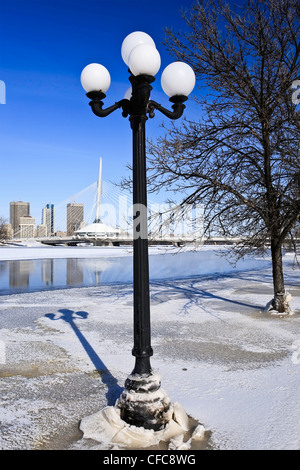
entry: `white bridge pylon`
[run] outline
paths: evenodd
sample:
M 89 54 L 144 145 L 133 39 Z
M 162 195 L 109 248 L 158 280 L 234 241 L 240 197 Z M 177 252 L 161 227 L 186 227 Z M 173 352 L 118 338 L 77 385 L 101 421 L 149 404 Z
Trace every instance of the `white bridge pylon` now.
M 98 180 L 68 199 L 56 205 L 55 206 L 55 219 L 56 225 L 55 230 L 64 232 L 66 229 L 66 207 L 68 203 L 79 203 L 84 205 L 84 222 L 78 232 L 84 233 L 84 229 L 100 231 L 102 235 L 104 229 L 118 233 L 123 232 L 131 235 L 133 231 L 133 213 L 132 194 L 123 190 L 118 186 L 109 182 L 103 181 L 102 176 L 102 158 L 99 159 Z M 204 216 L 203 205 L 186 204 L 186 205 L 163 203 L 154 202 L 148 199 L 148 207 L 147 209 L 149 238 L 178 237 L 198 238 L 203 238 L 203 221 Z M 95 224 L 102 224 L 97 228 Z
M 100 156 L 99 169 L 98 180 L 97 184 L 96 203 L 96 210 L 95 223 L 100 222 L 101 203 L 102 187 L 102 159 Z

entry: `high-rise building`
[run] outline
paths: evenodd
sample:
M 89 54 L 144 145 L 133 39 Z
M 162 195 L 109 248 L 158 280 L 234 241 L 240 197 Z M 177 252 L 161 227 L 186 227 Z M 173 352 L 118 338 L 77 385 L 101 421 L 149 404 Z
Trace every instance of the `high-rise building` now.
M 13 232 L 13 236 L 18 236 L 19 234 L 20 226 L 19 228 L 20 222 L 20 218 L 23 217 L 28 217 L 30 212 L 30 203 L 21 201 L 14 201 L 10 203 L 10 223 L 12 227 Z
M 47 228 L 47 226 L 43 224 L 39 224 L 41 225 L 37 225 L 36 234 L 37 237 L 40 238 L 47 237 L 48 233 Z
M 30 216 L 23 216 L 25 217 L 20 217 L 19 227 L 19 231 L 18 236 L 21 238 L 34 238 L 35 234 L 35 219 Z
M 46 225 L 47 227 L 47 235 L 49 236 L 54 234 L 55 233 L 54 222 L 55 221 L 54 214 L 54 204 L 46 204 L 42 211 L 42 217 L 41 221 L 42 225 Z
M 80 203 L 71 203 L 67 204 L 67 235 L 70 236 L 74 234 L 74 232 L 82 227 L 84 223 L 84 205 Z

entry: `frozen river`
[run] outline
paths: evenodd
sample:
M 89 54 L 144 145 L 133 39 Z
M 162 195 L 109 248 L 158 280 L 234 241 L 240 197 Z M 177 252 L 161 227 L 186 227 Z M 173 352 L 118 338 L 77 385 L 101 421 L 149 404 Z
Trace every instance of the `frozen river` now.
M 0 295 L 29 292 L 44 290 L 77 287 L 89 287 L 103 284 L 122 283 L 132 282 L 132 247 L 55 247 L 38 246 L 34 247 L 0 247 Z M 249 258 L 239 262 L 235 268 L 213 247 L 203 247 L 195 252 L 192 247 L 188 249 L 181 249 L 159 246 L 149 248 L 150 279 L 172 279 L 216 273 L 222 274 L 238 270 L 251 269 L 255 266 L 262 269 L 270 265 L 270 260 L 256 260 Z

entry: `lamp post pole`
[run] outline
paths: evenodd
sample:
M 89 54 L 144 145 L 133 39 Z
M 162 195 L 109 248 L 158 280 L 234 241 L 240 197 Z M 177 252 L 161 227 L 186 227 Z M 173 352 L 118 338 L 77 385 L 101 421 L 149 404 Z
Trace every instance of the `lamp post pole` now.
M 92 110 L 98 117 L 106 117 L 117 109 L 122 108 L 122 115 L 129 118 L 132 131 L 133 155 L 133 256 L 134 343 L 132 353 L 135 358 L 135 365 L 132 372 L 125 382 L 125 388 L 116 404 L 121 410 L 121 418 L 129 424 L 155 430 L 162 429 L 169 419 L 168 414 L 170 399 L 160 387 L 160 377 L 152 370 L 150 358 L 153 354 L 151 341 L 149 278 L 148 239 L 147 196 L 146 173 L 145 124 L 149 116 L 154 118 L 154 110 L 158 110 L 170 119 L 177 119 L 181 117 L 185 107 L 184 102 L 194 86 L 195 80 L 194 71 L 186 64 L 177 61 L 166 68 L 162 76 L 162 86 L 169 96 L 172 103 L 172 112 L 154 101 L 150 100 L 151 86 L 160 65 L 160 57 L 150 36 L 140 32 L 135 32 L 125 38 L 122 45 L 122 56 L 129 69 L 132 88 L 130 99 L 126 98 L 103 110 L 105 92 L 110 84 L 110 77 L 108 71 L 99 64 L 90 64 L 82 71 L 81 82 L 87 93 Z M 182 83 L 180 88 L 180 78 Z
M 144 98 L 148 91 L 152 88 L 146 80 L 139 83 L 132 75 L 131 80 L 133 87 L 133 96 L 136 101 L 135 106 L 136 113 L 130 116 L 130 122 L 132 131 L 133 153 L 133 206 L 134 210 L 133 257 L 133 275 L 134 297 L 134 346 L 132 352 L 136 359 L 133 375 L 137 374 L 142 375 L 151 373 L 150 357 L 153 353 L 151 345 L 150 307 L 149 290 L 148 230 L 147 217 L 147 194 L 146 171 L 145 127 L 146 119 L 147 121 L 146 107 L 149 100 L 139 103 L 140 96 Z M 139 93 L 135 87 L 145 86 L 146 93 Z M 147 81 L 150 82 L 152 77 Z

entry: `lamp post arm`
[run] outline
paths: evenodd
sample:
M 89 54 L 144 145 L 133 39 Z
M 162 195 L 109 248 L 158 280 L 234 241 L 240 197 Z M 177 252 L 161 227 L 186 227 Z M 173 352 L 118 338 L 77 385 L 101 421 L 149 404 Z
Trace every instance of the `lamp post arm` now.
M 147 108 L 147 112 L 149 113 L 149 117 L 152 118 L 155 116 L 154 110 L 159 110 L 162 114 L 171 119 L 177 119 L 181 117 L 186 106 L 182 103 L 187 100 L 187 97 L 183 96 L 176 96 L 171 98 L 170 97 L 170 101 L 174 103 L 172 106 L 172 111 L 167 109 L 158 103 L 152 100 L 149 100 Z
M 105 117 L 109 115 L 117 109 L 122 108 L 124 117 L 128 117 L 128 112 L 129 100 L 123 99 L 117 102 L 113 105 L 103 110 L 104 102 L 101 100 L 105 98 L 105 94 L 101 92 L 90 92 L 85 95 L 92 100 L 89 103 L 92 109 L 93 113 L 99 117 Z
M 116 110 L 122 107 L 123 111 L 122 113 L 124 117 L 127 117 L 128 115 L 127 109 L 129 101 L 126 99 L 124 99 L 105 109 L 103 109 L 103 101 L 93 100 L 89 103 L 92 109 L 93 113 L 99 117 L 105 117 L 109 115 Z

